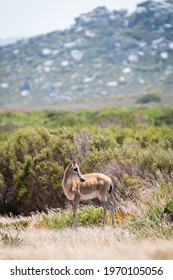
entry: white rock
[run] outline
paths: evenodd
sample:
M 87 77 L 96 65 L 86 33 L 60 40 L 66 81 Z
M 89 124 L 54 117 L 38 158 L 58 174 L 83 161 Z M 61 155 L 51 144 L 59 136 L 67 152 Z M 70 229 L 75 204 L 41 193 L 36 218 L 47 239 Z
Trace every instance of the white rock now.
M 74 91 L 78 89 L 78 86 L 77 85 L 73 85 L 72 87 L 71 85 L 71 90 Z
M 7 83 L 1 83 L 1 85 L 0 85 L 2 89 L 8 89 L 9 88 L 9 84 Z
M 59 50 L 53 50 L 52 53 L 52 55 L 57 55 L 59 52 Z
M 138 44 L 140 48 L 144 48 L 147 44 L 147 42 L 143 41 L 139 42 Z
M 153 44 L 152 46 L 152 50 L 153 49 L 157 50 L 158 48 L 158 46 Z
M 107 86 L 111 87 L 115 87 L 119 84 L 115 81 L 109 81 L 108 83 L 107 81 Z
M 115 44 L 115 48 L 119 48 L 121 46 L 119 42 L 116 42 Z
M 88 15 L 84 14 L 83 13 L 80 17 L 83 22 L 88 23 L 93 21 L 93 19 Z
M 83 31 L 83 27 L 79 26 L 78 29 L 77 27 L 75 31 L 78 32 L 82 32 Z
M 126 82 L 126 78 L 124 76 L 120 76 L 119 79 L 120 83 L 125 83 Z
M 139 78 L 138 80 L 140 84 L 144 84 L 145 82 L 143 79 Z
M 160 34 L 164 32 L 165 31 L 163 27 L 160 27 L 158 31 L 156 32 Z
M 157 45 L 164 41 L 165 38 L 163 37 L 161 37 L 157 39 L 152 41 L 151 44 L 153 45 Z
M 43 71 L 43 69 L 41 65 L 38 65 L 36 68 L 36 70 L 39 71 L 37 72 L 41 74 Z
M 69 66 L 69 61 L 67 60 L 65 60 L 61 62 L 61 66 L 64 67 L 65 67 Z
M 139 51 L 137 52 L 139 56 L 144 56 L 144 52 L 143 51 Z
M 124 27 L 128 27 L 129 25 L 129 19 L 125 19 L 124 23 Z
M 72 41 L 74 42 L 70 42 L 64 43 L 64 47 L 67 48 L 71 48 L 75 46 L 76 46 L 76 41 Z
M 16 55 L 18 55 L 20 51 L 17 49 L 12 52 Z
M 42 54 L 46 56 L 52 54 L 52 50 L 48 49 L 49 48 L 46 48 L 42 49 Z
M 110 20 L 115 20 L 116 18 L 117 17 L 113 14 L 112 13 L 109 17 Z
M 128 61 L 133 62 L 138 62 L 138 56 L 134 54 L 133 54 L 128 57 Z
M 127 67 L 125 68 L 121 71 L 125 74 L 131 73 L 132 72 L 131 68 Z
M 60 81 L 55 84 L 58 88 L 59 87 L 63 86 L 63 82 Z
M 122 64 L 124 65 L 128 65 L 128 62 L 127 61 L 123 61 Z
M 160 57 L 163 59 L 168 59 L 169 55 L 167 52 L 162 52 L 161 54 L 160 52 Z
M 40 82 L 39 78 L 35 78 L 34 81 L 35 85 L 36 84 Z
M 164 27 L 168 29 L 172 28 L 172 24 L 164 24 Z
M 159 79 L 161 81 L 165 81 L 166 79 L 166 77 L 164 76 L 160 76 Z
M 103 96 L 107 96 L 108 94 L 108 92 L 106 91 L 102 91 L 100 94 Z
M 92 77 L 87 77 L 86 78 L 85 77 L 83 81 L 84 83 L 88 83 L 94 80 L 93 79 Z
M 142 13 L 146 13 L 148 11 L 147 8 L 143 7 L 137 7 L 136 12 L 136 13 L 141 14 Z
M 92 38 L 95 37 L 95 33 L 89 30 L 86 30 L 85 32 L 85 36 Z
M 99 77 L 99 73 L 94 73 L 93 75 L 88 77 L 84 78 L 83 82 L 86 83 L 88 83 L 93 81 L 97 78 Z
M 173 50 L 173 42 L 170 42 L 168 46 L 169 48 L 169 49 Z
M 47 66 L 45 68 L 44 66 L 44 70 L 47 74 L 48 73 L 51 71 L 51 68 Z
M 168 76 L 172 75 L 173 71 L 173 67 L 172 66 L 168 66 L 165 71 L 164 73 L 167 77 Z
M 79 61 L 81 60 L 84 54 L 82 51 L 76 50 L 72 50 L 71 52 L 71 56 L 74 60 Z
M 42 82 L 44 81 L 44 77 L 41 76 L 39 79 L 41 83 Z
M 52 66 L 54 63 L 54 61 L 52 60 L 47 60 L 44 62 L 44 66 Z
M 72 80 L 74 80 L 79 77 L 79 75 L 76 71 L 76 73 L 72 74 L 70 78 Z
M 24 97 L 28 96 L 30 92 L 28 91 L 30 90 L 22 90 L 24 91 L 20 91 L 22 92 L 20 93 L 22 97 Z

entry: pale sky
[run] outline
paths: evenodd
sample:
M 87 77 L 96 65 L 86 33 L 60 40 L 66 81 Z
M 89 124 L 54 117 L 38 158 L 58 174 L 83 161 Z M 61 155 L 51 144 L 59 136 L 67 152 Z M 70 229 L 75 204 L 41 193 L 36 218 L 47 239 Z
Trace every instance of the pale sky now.
M 62 30 L 71 26 L 74 22 L 74 18 L 79 16 L 80 14 L 88 12 L 99 6 L 105 6 L 110 10 L 114 10 L 127 9 L 131 12 L 135 10 L 136 4 L 146 1 L 144 0 L 0 0 L 0 38 L 27 37 L 43 34 L 57 30 Z

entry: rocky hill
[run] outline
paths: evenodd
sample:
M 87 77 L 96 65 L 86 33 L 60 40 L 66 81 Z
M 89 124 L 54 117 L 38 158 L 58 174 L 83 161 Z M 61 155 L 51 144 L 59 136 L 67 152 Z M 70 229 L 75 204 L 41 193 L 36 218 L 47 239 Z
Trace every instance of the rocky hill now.
M 75 19 L 75 24 L 68 29 L 61 31 L 57 31 L 25 40 L 21 40 L 14 44 L 8 45 L 0 48 L 0 109 L 11 108 L 24 108 L 27 106 L 39 106 L 72 102 L 92 101 L 105 98 L 110 99 L 115 97 L 129 94 L 138 96 L 147 92 L 154 91 L 165 93 L 166 92 L 172 92 L 173 82 L 173 0 L 165 1 L 147 1 L 138 5 L 135 12 L 129 15 L 126 10 L 114 11 L 110 11 L 103 7 L 99 7 L 89 13 L 81 15 Z

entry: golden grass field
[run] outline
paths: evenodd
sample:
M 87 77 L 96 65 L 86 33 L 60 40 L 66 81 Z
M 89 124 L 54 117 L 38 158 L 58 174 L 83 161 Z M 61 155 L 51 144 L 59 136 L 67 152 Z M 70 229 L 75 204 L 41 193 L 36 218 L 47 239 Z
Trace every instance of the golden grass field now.
M 167 260 L 173 260 L 173 252 L 172 223 L 168 224 L 163 220 L 160 225 L 160 228 L 149 222 L 149 225 L 143 232 L 141 227 L 146 221 L 142 219 L 142 224 L 136 227 L 135 223 L 131 224 L 135 231 L 130 231 L 130 222 L 128 214 L 121 220 L 116 219 L 117 223 L 114 229 L 110 224 L 110 216 L 108 215 L 108 225 L 104 228 L 98 223 L 93 226 L 88 227 L 80 226 L 77 231 L 71 229 L 70 227 L 62 229 L 48 229 L 44 223 L 43 214 L 34 214 L 29 217 L 0 217 L 0 260 L 37 260 L 64 259 L 97 260 L 102 259 L 141 260 Z M 129 213 L 133 213 L 141 219 L 142 215 L 147 209 L 147 202 L 152 194 L 157 193 L 157 190 L 153 188 L 152 191 L 145 189 L 140 191 L 134 204 L 130 199 L 123 206 L 123 201 L 120 208 L 128 209 Z M 168 229 L 169 235 L 163 234 Z M 164 198 L 162 196 L 161 203 Z M 58 215 L 54 211 L 53 214 Z M 52 217 L 50 212 L 50 218 Z
M 1 223 L 11 224 L 10 232 L 11 240 L 7 239 L 6 242 L 1 238 L 0 245 L 0 260 L 32 260 L 67 259 L 86 259 L 120 259 L 124 260 L 129 259 L 173 259 L 173 240 L 164 238 L 140 239 L 138 240 L 126 230 L 126 228 L 119 225 L 115 228 L 107 225 L 104 229 L 100 226 L 96 227 L 79 227 L 78 231 L 74 231 L 70 228 L 61 230 L 47 230 L 42 227 L 41 215 L 36 215 L 29 218 L 32 219 L 29 227 L 19 232 L 19 242 L 17 242 L 17 232 L 13 225 L 19 221 L 18 219 L 26 220 L 27 218 L 0 218 Z

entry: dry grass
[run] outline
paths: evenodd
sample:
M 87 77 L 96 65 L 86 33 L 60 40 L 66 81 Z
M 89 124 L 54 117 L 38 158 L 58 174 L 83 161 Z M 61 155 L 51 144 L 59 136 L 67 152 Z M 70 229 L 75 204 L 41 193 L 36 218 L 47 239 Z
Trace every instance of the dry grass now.
M 150 240 L 148 239 L 136 241 L 136 239 L 124 228 L 119 225 L 114 229 L 110 226 L 107 226 L 104 230 L 100 227 L 82 227 L 77 231 L 72 231 L 71 229 L 57 230 L 59 231 L 51 230 L 47 230 L 42 226 L 42 222 L 40 216 L 33 216 L 28 227 L 20 232 L 20 237 L 21 243 L 17 244 L 19 245 L 5 244 L 1 239 L 0 244 L 0 259 L 7 260 L 11 259 L 15 260 L 26 259 L 37 259 L 41 260 L 52 259 L 173 259 L 173 244 L 171 240 L 161 239 Z M 16 236 L 18 229 L 14 227 L 18 220 L 14 218 L 0 218 L 1 223 L 10 224 L 10 232 L 11 236 Z
M 140 223 L 134 221 L 133 224 L 129 219 L 128 215 L 124 216 L 122 221 L 117 218 L 117 224 L 114 229 L 109 225 L 103 229 L 100 225 L 89 227 L 79 227 L 78 231 L 74 231 L 69 228 L 56 230 L 52 229 L 47 229 L 44 220 L 43 215 L 39 214 L 32 215 L 31 217 L 0 217 L 0 259 L 5 260 L 26 260 L 71 259 L 98 259 L 119 259 L 126 260 L 135 259 L 139 260 L 144 259 L 173 259 L 173 229 L 172 224 L 167 224 L 164 220 L 160 222 L 160 229 L 152 220 L 148 221 L 148 226 L 142 228 L 144 224 L 148 220 L 142 219 L 142 214 L 147 211 L 147 202 L 151 196 L 151 190 L 144 189 L 138 197 L 138 202 L 126 201 L 126 211 L 128 208 L 128 213 L 135 213 L 135 216 L 140 218 Z M 157 194 L 157 190 L 153 189 L 152 195 Z M 49 218 L 53 218 L 51 211 Z M 144 234 L 146 229 L 147 235 Z M 167 229 L 168 234 L 165 234 Z M 156 202 L 161 203 L 160 200 Z

